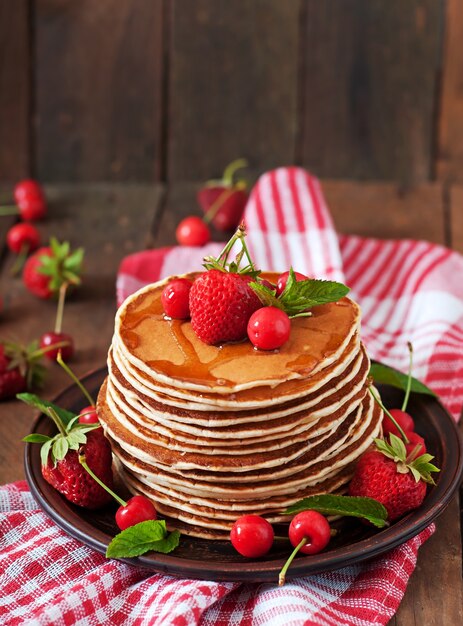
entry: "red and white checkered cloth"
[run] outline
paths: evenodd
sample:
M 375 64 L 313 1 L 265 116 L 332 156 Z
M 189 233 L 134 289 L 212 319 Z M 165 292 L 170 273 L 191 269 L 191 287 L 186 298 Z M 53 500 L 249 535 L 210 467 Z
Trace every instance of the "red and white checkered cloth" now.
M 0 624 L 17 624 L 98 626 L 102 625 L 225 626 L 230 624 L 252 626 L 346 625 L 367 626 L 387 623 L 397 608 L 416 563 L 418 548 L 433 533 L 433 525 L 405 544 L 372 561 L 288 582 L 282 589 L 272 584 L 220 583 L 178 579 L 154 574 L 106 558 L 67 536 L 39 510 L 24 482 L 0 488 Z M 296 270 L 319 277 L 343 280 L 352 287 L 352 295 L 363 308 L 363 337 L 371 355 L 402 370 L 408 369 L 407 341 L 412 341 L 415 351 L 415 374 L 435 389 L 453 416 L 457 419 L 463 400 L 463 258 L 440 246 L 418 241 L 382 241 L 336 234 L 317 180 L 298 168 L 281 168 L 263 175 L 254 189 L 246 211 L 249 247 L 259 267 L 283 272 L 292 264 Z M 203 248 L 167 248 L 144 252 L 126 258 L 121 265 L 117 286 L 119 302 L 139 287 L 167 275 L 200 269 L 203 255 L 219 252 L 221 244 L 211 244 Z

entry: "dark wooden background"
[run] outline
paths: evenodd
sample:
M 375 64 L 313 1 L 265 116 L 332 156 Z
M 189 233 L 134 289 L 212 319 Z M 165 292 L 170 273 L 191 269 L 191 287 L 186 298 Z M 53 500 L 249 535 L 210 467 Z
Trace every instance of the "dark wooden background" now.
M 241 155 L 248 158 L 256 172 L 281 164 L 294 163 L 305 165 L 321 177 L 396 181 L 407 186 L 431 180 L 463 180 L 463 4 L 462 0 L 147 0 L 0 0 L 0 182 L 12 182 L 29 173 L 49 182 L 131 181 L 142 182 L 200 180 L 218 173 L 227 162 Z

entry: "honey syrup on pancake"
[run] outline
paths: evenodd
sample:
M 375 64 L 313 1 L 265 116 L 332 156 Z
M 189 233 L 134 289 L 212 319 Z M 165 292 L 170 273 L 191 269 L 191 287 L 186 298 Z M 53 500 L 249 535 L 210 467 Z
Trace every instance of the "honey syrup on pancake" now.
M 358 310 L 351 300 L 344 298 L 335 303 L 313 307 L 311 316 L 292 319 L 291 339 L 280 349 L 270 352 L 256 350 L 249 341 L 212 346 L 206 344 L 196 337 L 189 321 L 165 319 L 161 301 L 162 285 L 146 291 L 128 305 L 121 318 L 120 338 L 129 351 L 153 370 L 171 378 L 209 386 L 223 385 L 229 387 L 250 380 L 267 380 L 271 384 L 272 380 L 281 379 L 284 372 L 305 378 L 320 364 L 339 350 L 348 332 L 358 320 Z

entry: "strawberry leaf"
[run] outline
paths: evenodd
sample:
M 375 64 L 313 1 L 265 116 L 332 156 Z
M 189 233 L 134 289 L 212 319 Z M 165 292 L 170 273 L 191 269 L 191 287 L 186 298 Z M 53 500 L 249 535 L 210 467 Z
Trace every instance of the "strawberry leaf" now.
M 47 466 L 50 449 L 53 443 L 53 439 L 48 440 L 50 441 L 45 442 L 41 448 L 40 452 L 41 462 L 42 466 Z
M 176 530 L 168 536 L 167 532 L 165 520 L 150 520 L 139 523 L 124 530 L 114 537 L 107 549 L 106 556 L 112 558 L 129 558 L 141 555 L 149 551 L 168 552 L 172 551 L 178 545 L 180 534 Z
M 21 440 L 27 443 L 44 443 L 52 440 L 52 438 L 48 436 L 37 433 L 33 433 L 29 435 L 28 435 Z
M 31 393 L 19 393 L 16 397 L 30 406 L 48 415 L 48 409 L 50 408 L 54 409 L 67 428 L 70 422 L 76 417 L 75 414 L 62 408 L 51 402 L 45 401 L 40 398 L 36 395 Z
M 408 376 L 397 370 L 387 365 L 372 362 L 370 370 L 370 375 L 376 383 L 388 384 L 401 390 L 406 391 L 407 387 Z M 411 379 L 411 391 L 413 392 L 437 397 L 435 393 L 428 387 L 417 379 L 413 377 Z
M 371 498 L 365 497 L 347 496 L 331 494 L 319 494 L 321 495 L 312 496 L 305 498 L 287 508 L 284 514 L 293 515 L 306 510 L 314 510 L 326 515 L 335 515 L 355 517 L 365 519 L 369 521 L 378 528 L 382 528 L 388 525 L 387 518 L 387 511 L 381 503 Z
M 62 436 L 58 436 L 55 440 L 53 444 L 52 450 L 52 454 L 55 460 L 56 461 L 60 461 L 64 459 L 69 449 L 69 444 L 67 438 Z

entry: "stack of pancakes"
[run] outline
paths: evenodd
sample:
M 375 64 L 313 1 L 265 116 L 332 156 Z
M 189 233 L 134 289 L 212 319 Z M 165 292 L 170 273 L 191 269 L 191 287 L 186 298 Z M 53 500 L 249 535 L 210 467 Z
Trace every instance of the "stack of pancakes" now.
M 165 281 L 146 287 L 127 299 L 118 311 L 112 344 L 108 358 L 109 374 L 99 394 L 98 414 L 111 444 L 124 482 L 132 492 L 145 494 L 153 500 L 157 510 L 174 527 L 194 536 L 209 538 L 226 538 L 234 521 L 246 512 L 262 515 L 272 522 L 286 520 L 281 511 L 303 497 L 320 493 L 342 492 L 352 475 L 356 461 L 380 432 L 382 413 L 368 392 L 369 359 L 359 338 L 360 308 L 348 298 L 312 308 L 312 316 L 293 319 L 290 340 L 279 350 L 270 352 L 256 351 L 249 341 L 221 346 L 207 346 L 193 332 L 190 322 L 164 319 L 161 301 Z

